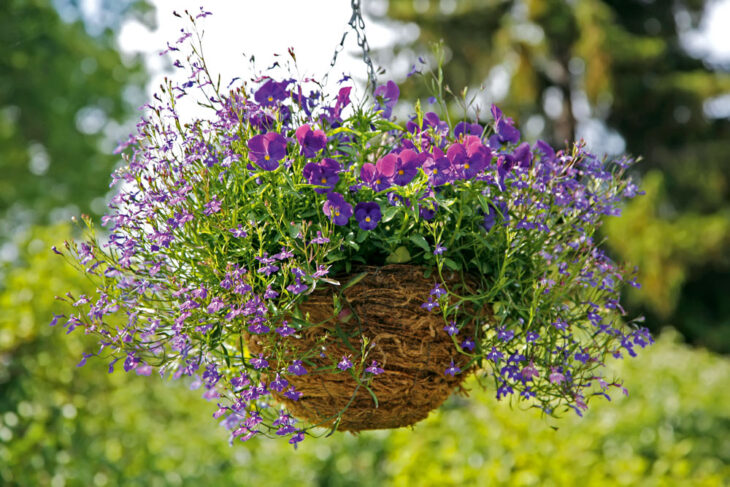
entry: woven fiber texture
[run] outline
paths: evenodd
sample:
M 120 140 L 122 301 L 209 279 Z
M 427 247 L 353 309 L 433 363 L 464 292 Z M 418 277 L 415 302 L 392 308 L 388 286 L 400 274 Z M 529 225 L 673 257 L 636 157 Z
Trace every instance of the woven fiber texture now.
M 422 267 L 407 265 L 389 265 L 381 267 L 363 267 L 337 280 L 344 285 L 351 279 L 365 272 L 361 280 L 342 292 L 337 287 L 328 285 L 313 292 L 299 308 L 311 324 L 316 324 L 285 340 L 292 356 L 301 356 L 307 349 L 315 352 L 308 360 L 310 373 L 300 376 L 287 376 L 287 380 L 304 395 L 299 401 L 293 401 L 277 393 L 273 394 L 295 416 L 323 426 L 333 426 L 340 411 L 338 430 L 355 432 L 372 429 L 395 428 L 412 425 L 426 418 L 430 411 L 440 406 L 472 371 L 467 369 L 468 357 L 458 351 L 453 339 L 444 331 L 445 321 L 439 313 L 427 311 L 421 307 L 438 279 L 434 274 L 425 279 Z M 360 362 L 364 336 L 368 342 L 365 363 L 369 366 L 374 359 L 385 371 L 366 381 L 367 387 L 358 383 L 349 371 L 333 373 L 331 365 L 347 355 L 356 364 Z M 487 316 L 483 309 L 471 314 L 476 317 L 459 331 L 459 339 L 474 335 L 477 319 Z M 447 284 L 462 292 L 469 292 L 458 273 L 446 277 Z M 259 336 L 247 336 L 251 352 L 256 353 L 264 349 L 264 339 Z M 340 292 L 344 299 L 339 317 L 334 317 L 333 296 Z M 453 377 L 444 373 L 453 361 L 463 371 Z

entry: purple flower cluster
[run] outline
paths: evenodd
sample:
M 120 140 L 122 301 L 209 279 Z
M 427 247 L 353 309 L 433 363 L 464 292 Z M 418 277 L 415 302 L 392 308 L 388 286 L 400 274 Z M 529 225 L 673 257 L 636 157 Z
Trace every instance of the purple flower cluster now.
M 315 83 L 269 77 L 257 81 L 252 91 L 243 84 L 212 100 L 213 117 L 182 124 L 174 101 L 156 97 L 134 135 L 121 148 L 126 166 L 112 175 L 119 188 L 103 221 L 108 231 L 108 242 L 67 243 L 66 248 L 82 270 L 99 283 L 98 295 L 68 298 L 75 313 L 52 318 L 70 332 L 79 327 L 99 336 L 102 350 L 129 371 L 147 375 L 157 363 L 161 374 L 191 377 L 218 406 L 215 416 L 231 431 L 231 439 L 247 440 L 265 432 L 299 443 L 309 427 L 271 405 L 272 392 L 297 402 L 304 395 L 292 385 L 312 371 L 312 355 L 330 361 L 329 370 L 367 383 L 389 372 L 367 356 L 327 356 L 325 347 L 292 356 L 286 340 L 295 340 L 308 324 L 291 318 L 291 310 L 317 287 L 330 283 L 353 263 L 410 262 L 430 269 L 437 282 L 420 307 L 445 317 L 442 336 L 455 342 L 451 359 L 440 369 L 449 377 L 468 372 L 460 354 L 491 366 L 498 396 L 535 402 L 550 413 L 562 405 L 581 413 L 589 397 L 621 385 L 600 376 L 606 357 L 632 355 L 653 341 L 645 328 L 623 325 L 619 286 L 631 277 L 598 247 L 593 237 L 603 217 L 616 215 L 622 199 L 638 192 L 624 174 L 628 165 L 603 162 L 579 143 L 569 151 L 556 151 L 544 142 L 524 143 L 512 120 L 492 106 L 492 121 L 461 121 L 453 129 L 435 113 L 416 114 L 401 128 L 391 119 L 400 91 L 392 81 L 376 89 L 374 105 L 362 111 L 351 109 L 349 86 L 328 98 Z M 173 97 L 192 87 L 203 89 L 211 84 L 201 61 L 191 57 L 185 81 L 166 90 Z M 455 272 L 468 277 L 463 287 L 449 285 L 441 276 Z M 474 319 L 474 306 L 489 310 L 478 327 L 462 326 Z M 262 348 L 253 353 L 244 344 L 255 338 Z M 109 326 L 111 314 L 123 317 Z

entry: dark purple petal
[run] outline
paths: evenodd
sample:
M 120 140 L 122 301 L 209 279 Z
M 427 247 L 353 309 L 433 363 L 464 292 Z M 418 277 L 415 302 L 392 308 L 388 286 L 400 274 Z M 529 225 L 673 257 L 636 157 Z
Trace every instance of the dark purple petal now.
M 375 202 L 361 202 L 356 205 L 354 212 L 355 217 L 358 222 L 360 228 L 367 231 L 374 229 L 382 218 L 382 214 L 379 205 Z
M 514 149 L 512 156 L 517 164 L 521 167 L 527 169 L 531 166 L 532 160 L 532 155 L 529 143 L 525 142 Z
M 546 142 L 542 140 L 538 140 L 534 146 L 534 150 L 543 154 L 542 162 L 550 161 L 554 160 L 555 156 L 555 152 L 553 148 Z
M 386 178 L 390 178 L 394 176 L 397 160 L 397 156 L 393 154 L 389 154 L 377 161 L 376 166 L 377 172 L 382 176 Z
M 266 148 L 264 142 L 264 135 L 260 134 L 253 137 L 248 141 L 247 145 L 249 149 L 249 155 L 250 159 L 254 162 L 258 162 L 259 158 L 263 158 L 266 153 Z
M 353 213 L 353 209 L 351 205 L 347 203 L 342 195 L 338 193 L 331 192 L 327 194 L 327 199 L 324 204 L 323 209 L 324 213 L 333 220 L 334 224 L 339 226 L 346 225 Z
M 454 135 L 458 140 L 463 135 L 481 136 L 483 132 L 483 129 L 479 123 L 460 122 L 455 126 L 454 131 Z
M 463 165 L 467 158 L 466 151 L 463 145 L 458 143 L 455 143 L 450 146 L 447 151 L 446 156 L 452 165 Z
M 285 138 L 281 134 L 274 132 L 270 132 L 265 135 L 265 143 L 267 147 L 267 151 L 271 159 L 272 160 L 277 162 L 283 159 L 286 155 L 286 147 L 287 143 Z
M 382 117 L 386 118 L 390 118 L 392 114 L 392 110 L 398 100 L 400 93 L 398 86 L 392 81 L 388 81 L 385 85 L 380 86 L 373 92 L 377 100 L 377 105 L 379 109 L 383 111 Z
M 371 163 L 366 163 L 362 165 L 360 173 L 360 177 L 362 181 L 368 184 L 373 182 L 376 172 L 376 166 Z

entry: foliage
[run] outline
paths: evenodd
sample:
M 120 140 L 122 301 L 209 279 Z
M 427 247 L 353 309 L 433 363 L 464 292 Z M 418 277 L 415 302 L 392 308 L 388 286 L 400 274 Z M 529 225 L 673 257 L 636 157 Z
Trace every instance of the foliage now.
M 171 383 L 118 370 L 110 375 L 101 361 L 90 361 L 84 368 L 67 367 L 80 359 L 91 338 L 76 331 L 65 337 L 49 326 L 47 316 L 59 310 L 60 303 L 36 297 L 73 289 L 75 293 L 91 293 L 94 286 L 47 250 L 55 239 L 71 236 L 68 226 L 35 229 L 30 238 L 21 243 L 21 262 L 8 274 L 8 287 L 0 293 L 0 483 L 9 486 L 50 485 L 84 486 L 241 485 L 367 486 L 396 485 L 586 485 L 614 485 L 721 486 L 730 474 L 727 439 L 730 432 L 730 392 L 724 382 L 730 374 L 730 360 L 677 343 L 677 334 L 665 331 L 650 352 L 631 361 L 610 363 L 630 383 L 642 383 L 627 397 L 619 396 L 611 403 L 598 403 L 582 418 L 571 416 L 557 423 L 527 411 L 517 415 L 508 404 L 494 400 L 494 391 L 485 391 L 472 382 L 469 401 L 455 397 L 412 430 L 369 432 L 356 436 L 340 433 L 319 442 L 303 442 L 282 468 L 281 457 L 292 446 L 276 442 L 240 445 L 233 449 L 224 444 L 225 430 L 199 427 L 216 408 L 178 382 Z
M 669 319 L 692 269 L 729 264 L 726 249 L 730 243 L 730 209 L 708 215 L 694 212 L 688 212 L 677 215 L 673 218 L 659 218 L 660 205 L 666 198 L 666 184 L 664 175 L 656 170 L 646 174 L 642 187 L 647 195 L 630 203 L 624 210 L 624 218 L 607 220 L 604 230 L 616 251 L 641 267 L 642 285 L 641 295 L 636 291 L 631 291 L 630 298 L 634 302 L 640 299 L 648 301 L 655 312 L 650 318 L 657 321 Z M 730 327 L 712 327 L 711 323 L 730 318 L 730 313 L 720 296 L 722 292 L 721 288 L 714 290 L 718 298 L 713 300 L 709 291 L 693 306 L 685 303 L 685 313 L 690 314 L 678 323 L 679 330 L 688 338 L 723 352 L 730 352 Z M 632 238 L 621 238 L 628 233 Z
M 146 9 L 142 2 L 111 2 L 118 14 L 98 26 L 103 29 L 92 37 L 81 20 L 69 22 L 62 20 L 54 5 L 62 6 L 66 16 L 78 15 L 77 6 L 46 0 L 7 0 L 0 4 L 0 69 L 0 164 L 3 176 L 0 180 L 0 220 L 9 216 L 19 223 L 54 220 L 50 210 L 71 205 L 88 213 L 93 198 L 103 197 L 107 189 L 105 178 L 117 160 L 103 144 L 121 135 L 112 130 L 126 120 L 136 107 L 134 94 L 142 91 L 146 78 L 139 60 L 122 58 L 116 49 L 114 33 L 122 14 L 131 16 L 130 8 L 141 14 Z M 7 215 L 11 207 L 20 214 Z
M 668 228 L 681 221 L 697 228 L 705 219 L 716 220 L 726 217 L 730 204 L 730 144 L 730 118 L 707 109 L 715 98 L 730 92 L 730 77 L 727 64 L 713 65 L 685 49 L 685 37 L 698 26 L 709 1 L 643 2 L 623 0 L 467 0 L 456 2 L 389 0 L 385 20 L 413 23 L 419 27 L 419 38 L 410 45 L 396 47 L 395 54 L 412 49 L 428 58 L 429 44 L 442 39 L 449 58 L 445 68 L 445 82 L 452 86 L 486 87 L 486 91 L 472 91 L 481 103 L 495 101 L 531 131 L 530 135 L 558 145 L 586 133 L 598 146 L 590 150 L 617 150 L 606 143 L 617 133 L 624 140 L 627 152 L 643 157 L 637 171 L 662 170 L 666 192 L 658 204 L 662 211 L 652 213 L 652 226 Z M 670 266 L 683 269 L 668 281 L 672 289 L 647 288 L 634 294 L 632 309 L 648 314 L 650 326 L 659 329 L 661 322 L 676 325 L 686 337 L 720 350 L 730 350 L 728 314 L 717 308 L 722 296 L 730 293 L 730 265 L 726 259 L 714 259 L 715 255 L 730 253 L 727 239 L 718 252 L 699 258 L 689 256 L 677 239 L 668 239 L 664 252 L 676 257 Z M 627 218 L 613 222 L 614 233 L 624 236 L 614 249 L 627 261 L 640 250 L 627 248 L 642 245 L 631 230 L 636 226 Z M 424 95 L 414 78 L 403 84 L 404 96 L 411 98 Z M 654 280 L 655 274 L 640 274 L 639 281 Z M 392 64 L 384 51 L 380 55 L 385 64 Z
M 556 153 L 547 143 L 520 143 L 521 133 L 497 107 L 492 106 L 493 124 L 487 128 L 475 123 L 441 121 L 436 113 L 419 111 L 402 127 L 387 118 L 397 101 L 398 87 L 391 82 L 375 90 L 376 104 L 356 106 L 347 117 L 351 89 L 343 86 L 333 100 L 292 79 L 267 78 L 251 92 L 244 86 L 221 95 L 203 60 L 194 20 L 209 15 L 201 10 L 176 45 L 197 37 L 191 56 L 174 64 L 190 74 L 180 84 L 167 83 L 167 100 L 149 105 L 149 115 L 128 142 L 127 165 L 114 173 L 114 182 L 125 182 L 102 221 L 111 225 L 108 245 L 98 242 L 92 231 L 87 242 L 65 244 L 72 261 L 100 286 L 95 295 L 68 296 L 67 303 L 79 309 L 65 318 L 68 331 L 80 327 L 99 336 L 103 351 L 129 370 L 201 377 L 210 397 L 222 397 L 218 414 L 233 431 L 232 438 L 248 439 L 262 432 L 288 437 L 296 444 L 313 425 L 297 426 L 286 410 L 275 411 L 268 396 L 276 392 L 295 402 L 303 396 L 292 384 L 292 377 L 327 372 L 346 373 L 374 396 L 369 384 L 384 370 L 369 355 L 373 338 L 360 331 L 343 339 L 355 355 L 350 357 L 327 353 L 326 338 L 301 349 L 295 339 L 311 327 L 322 327 L 296 308 L 309 293 L 327 283 L 346 288 L 358 279 L 335 282 L 357 264 L 411 263 L 426 268 L 434 286 L 423 307 L 444 317 L 443 334 L 454 341 L 450 364 L 442 364 L 444 374 L 454 376 L 473 367 L 506 398 L 514 394 L 550 414 L 572 408 L 580 415 L 593 395 L 605 396 L 622 382 L 601 372 L 606 356 L 632 355 L 652 341 L 645 328 L 623 326 L 619 287 L 631 274 L 613 263 L 592 239 L 603 216 L 618 215 L 617 203 L 638 193 L 636 186 L 622 176 L 633 160 L 600 161 L 580 146 Z M 179 100 L 197 88 L 216 116 L 182 123 L 175 107 Z M 352 309 L 338 290 L 331 320 Z M 454 270 L 475 281 L 453 284 L 445 276 Z M 470 329 L 474 311 L 487 308 L 489 317 Z M 264 344 L 251 357 L 250 336 Z M 125 316 L 123 324 L 107 322 L 107 316 Z

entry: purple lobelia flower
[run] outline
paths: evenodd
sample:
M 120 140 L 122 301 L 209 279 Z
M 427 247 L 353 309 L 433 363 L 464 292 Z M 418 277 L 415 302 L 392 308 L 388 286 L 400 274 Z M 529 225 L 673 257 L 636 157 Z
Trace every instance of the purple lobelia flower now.
M 353 209 L 351 205 L 347 203 L 342 195 L 338 193 L 331 192 L 327 194 L 327 199 L 324 204 L 323 208 L 324 214 L 331 218 L 336 225 L 346 225 L 353 213 Z
M 286 155 L 286 140 L 281 134 L 273 132 L 257 135 L 248 140 L 249 158 L 263 169 L 267 171 L 276 170 L 279 166 L 279 161 L 283 159 Z
M 349 358 L 345 356 L 343 356 L 341 360 L 337 365 L 338 369 L 345 371 L 346 370 L 351 369 L 353 365 Z
M 441 283 L 437 282 L 436 282 L 434 287 L 430 290 L 430 295 L 435 296 L 438 298 L 447 294 L 449 293 L 441 286 Z
M 303 175 L 309 184 L 324 187 L 315 188 L 316 193 L 324 194 L 332 191 L 339 180 L 339 173 L 341 170 L 341 165 L 332 159 L 326 158 L 318 163 L 310 163 L 306 164 L 303 170 Z
M 421 304 L 421 308 L 428 310 L 426 311 L 431 311 L 436 308 L 439 308 L 439 304 L 438 301 L 434 300 L 433 296 L 429 296 L 429 297 L 428 301 Z
M 549 380 L 551 383 L 555 383 L 559 384 L 566 381 L 565 375 L 560 372 L 557 368 L 553 367 L 551 367 L 551 372 L 549 376 Z
M 271 106 L 287 98 L 288 94 L 286 89 L 291 82 L 291 80 L 284 80 L 280 82 L 274 81 L 273 79 L 269 79 L 255 92 L 254 97 L 255 101 L 261 105 L 266 106 Z
M 382 214 L 378 203 L 374 202 L 359 202 L 355 207 L 354 214 L 360 228 L 367 231 L 375 228 L 382 217 Z
M 462 371 L 461 370 L 457 365 L 456 367 L 455 363 L 452 359 L 450 366 L 446 369 L 445 374 L 448 375 L 454 376 Z
M 252 358 L 251 357 L 250 362 L 254 367 L 256 370 L 268 367 L 269 364 L 267 360 L 263 357 L 263 354 L 258 354 L 260 355 L 256 358 Z
M 307 371 L 302 364 L 302 360 L 294 360 L 287 370 L 291 373 L 295 375 L 299 376 L 307 374 Z
M 539 377 L 539 371 L 532 361 L 530 361 L 529 365 L 523 368 L 521 372 L 521 375 L 524 381 L 529 381 L 536 377 Z
M 459 330 L 454 321 L 452 320 L 443 328 L 447 333 L 447 334 L 451 336 L 455 335 L 459 333 Z
M 498 331 L 497 338 L 505 343 L 510 341 L 514 338 L 515 334 L 516 333 L 512 330 L 506 329 L 506 327 L 501 327 Z
M 307 285 L 302 283 L 300 277 L 296 277 L 296 282 L 290 285 L 285 288 L 294 294 L 300 294 L 308 289 Z
M 396 158 L 394 171 L 393 182 L 400 186 L 404 186 L 410 182 L 415 177 L 418 172 L 418 168 L 423 164 L 424 156 L 410 149 L 406 149 L 395 155 Z
M 384 371 L 385 370 L 378 366 L 377 361 L 372 361 L 372 362 L 371 366 L 367 367 L 365 371 L 374 375 L 378 375 L 384 372 Z
M 295 137 L 302 148 L 301 152 L 306 157 L 314 157 L 318 151 L 322 150 L 326 146 L 327 138 L 324 132 L 318 129 L 312 130 L 308 124 L 304 124 L 296 130 Z
M 375 89 L 374 94 L 376 98 L 378 108 L 383 111 L 382 116 L 385 118 L 390 118 L 392 114 L 392 110 L 398 100 L 400 93 L 398 86 L 392 81 L 388 81 L 385 85 L 381 85 Z
M 211 200 L 204 205 L 204 214 L 209 216 L 220 211 L 222 206 L 221 202 L 217 196 L 213 196 Z

